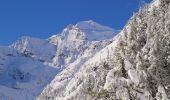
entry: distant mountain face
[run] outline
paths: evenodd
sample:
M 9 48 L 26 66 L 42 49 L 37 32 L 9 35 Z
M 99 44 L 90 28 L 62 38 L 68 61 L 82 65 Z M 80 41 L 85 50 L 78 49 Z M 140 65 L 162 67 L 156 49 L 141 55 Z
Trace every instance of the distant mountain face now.
M 41 39 L 29 37 L 27 36 L 23 36 L 25 37 L 22 37 L 15 42 L 15 43 L 10 46 L 10 48 L 11 48 L 15 49 L 24 54 L 31 57 L 45 62 L 49 62 L 50 63 L 52 58 L 55 56 L 56 51 L 57 47 L 54 45 L 50 43 L 49 42 L 49 41 Z
M 104 47 L 102 42 L 104 42 L 104 44 L 107 44 L 110 40 L 111 42 L 112 37 L 116 35 L 119 31 L 113 30 L 113 29 L 99 24 L 93 21 L 83 21 L 81 22 L 80 22 L 75 25 L 69 25 L 65 28 L 61 34 L 58 34 L 53 36 L 48 39 L 50 43 L 51 43 L 57 46 L 58 50 L 57 48 L 56 56 L 53 58 L 53 62 L 54 66 L 58 66 L 63 67 L 73 62 L 79 57 L 83 55 L 84 53 L 89 51 L 89 49 L 93 49 L 90 47 L 95 47 L 93 48 L 95 52 Z
M 88 58 L 86 59 L 87 55 L 83 54 L 82 56 L 77 58 L 74 62 L 68 65 L 67 68 L 63 69 L 43 91 L 40 96 L 38 96 L 37 100 L 170 100 L 170 50 L 170 1 L 168 0 L 154 0 L 143 8 L 131 18 L 127 24 L 121 32 L 117 36 L 113 38 L 112 43 L 111 43 Z M 79 24 L 81 26 L 85 26 L 80 24 Z
M 58 71 L 58 70 L 51 67 L 43 64 L 41 61 L 33 59 L 26 54 L 21 53 L 11 48 L 7 47 L 0 47 L 0 90 L 0 99 L 3 100 L 32 100 L 36 97 L 35 96 L 40 94 L 44 86 L 50 82 L 54 77 Z
M 83 21 L 76 24 L 75 27 L 76 27 L 81 30 L 81 31 L 85 33 L 84 35 L 86 40 L 87 39 L 89 41 L 99 41 L 103 40 L 110 39 L 110 37 L 112 37 L 117 33 L 120 31 L 114 30 L 112 28 L 98 24 L 99 23 L 94 22 L 91 20 L 89 21 Z
M 104 26 L 92 21 L 82 21 L 75 25 L 68 25 L 60 34 L 54 35 L 47 40 L 35 38 L 27 36 L 21 37 L 14 43 L 8 47 L 0 47 L 0 90 L 4 90 L 0 92 L 0 99 L 5 100 L 34 100 L 43 90 L 43 88 L 53 80 L 55 76 L 59 74 L 63 71 L 69 66 L 77 66 L 73 67 L 74 71 L 78 71 L 80 66 L 86 62 L 86 61 L 92 57 L 99 51 L 103 48 L 110 44 L 113 40 L 112 39 L 119 31 L 114 30 L 106 26 Z

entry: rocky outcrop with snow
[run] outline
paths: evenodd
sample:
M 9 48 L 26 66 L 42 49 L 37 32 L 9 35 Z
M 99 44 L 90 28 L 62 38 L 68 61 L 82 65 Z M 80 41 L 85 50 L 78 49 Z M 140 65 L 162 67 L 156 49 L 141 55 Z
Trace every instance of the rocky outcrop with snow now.
M 35 59 L 37 59 L 43 62 L 49 62 L 49 64 L 52 60 L 51 59 L 55 56 L 56 50 L 57 49 L 56 46 L 48 42 L 47 40 L 35 38 L 27 36 L 24 36 L 20 38 L 14 43 L 9 47 L 17 50 L 22 53 Z
M 77 71 L 81 65 L 96 54 L 100 50 L 108 45 L 112 42 L 112 37 L 118 32 L 108 27 L 104 26 L 92 21 L 84 21 L 74 25 L 70 25 L 65 28 L 61 33 L 53 36 L 46 40 L 45 39 L 41 39 L 25 36 L 20 38 L 14 43 L 8 47 L 0 47 L 0 91 L 0 100 L 34 100 L 42 92 L 46 85 L 50 83 L 54 78 L 58 74 L 69 66 L 77 66 L 73 67 L 72 71 Z M 107 33 L 104 35 L 102 34 Z M 102 38 L 99 37 L 102 36 Z
M 49 42 L 57 46 L 57 50 L 56 55 L 53 59 L 53 62 L 54 66 L 65 67 L 71 63 L 73 63 L 76 59 L 80 57 L 86 52 L 93 51 L 94 53 L 97 51 L 98 51 L 111 41 L 112 37 L 116 35 L 119 31 L 115 30 L 106 26 L 101 25 L 95 22 L 90 20 L 91 21 L 84 21 L 80 22 L 75 25 L 69 25 L 63 30 L 61 34 L 58 34 L 53 36 L 49 38 Z M 91 49 L 93 50 L 90 50 Z
M 147 5 L 132 17 L 122 31 L 113 39 L 112 43 L 104 48 L 88 59 L 85 59 L 84 63 L 79 64 L 79 59 L 83 59 L 84 55 L 71 64 L 65 69 L 56 76 L 52 82 L 48 85 L 37 99 L 40 100 L 154 100 L 152 99 L 161 100 L 169 100 L 170 98 L 170 60 L 170 12 L 170 0 L 154 0 L 152 3 Z

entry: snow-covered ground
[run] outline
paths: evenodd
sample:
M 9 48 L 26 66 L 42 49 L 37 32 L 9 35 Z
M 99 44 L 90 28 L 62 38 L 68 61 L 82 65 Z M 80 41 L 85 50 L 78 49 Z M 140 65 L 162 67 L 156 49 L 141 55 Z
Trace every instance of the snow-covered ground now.
M 96 54 L 86 53 L 70 64 L 54 78 L 52 82 L 45 88 L 41 94 L 37 99 L 40 100 L 170 100 L 170 65 L 170 28 L 170 0 L 154 0 L 152 3 L 147 5 L 132 17 L 122 31 L 116 36 L 112 40 L 109 45 L 100 50 Z M 90 54 L 94 56 L 87 57 Z M 88 21 L 89 25 L 92 21 Z
M 69 25 L 59 34 L 52 36 L 46 40 L 27 37 L 22 37 L 15 43 L 8 47 L 0 47 L 0 91 L 0 99 L 4 100 L 8 100 L 12 99 L 17 100 L 35 100 L 33 99 L 42 100 L 155 100 L 169 100 L 170 98 L 170 48 L 170 0 L 155 0 L 144 7 L 130 19 L 122 31 L 117 35 L 117 31 L 106 26 L 101 25 L 93 21 L 85 21 L 79 22 L 75 25 Z
M 8 47 L 0 47 L 0 89 L 0 99 L 3 100 L 30 100 L 32 99 L 33 100 L 34 96 L 40 94 L 44 86 L 50 82 L 53 79 L 57 72 L 57 69 L 55 69 L 49 66 L 45 66 L 44 64 L 39 61 L 26 56 L 15 50 Z

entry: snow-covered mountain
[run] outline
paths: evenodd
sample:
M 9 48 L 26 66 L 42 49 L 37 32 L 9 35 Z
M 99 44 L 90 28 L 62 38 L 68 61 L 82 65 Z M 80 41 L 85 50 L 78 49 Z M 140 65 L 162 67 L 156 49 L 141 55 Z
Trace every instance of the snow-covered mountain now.
M 80 22 L 75 25 L 69 25 L 63 30 L 61 34 L 58 34 L 53 36 L 49 38 L 49 42 L 57 46 L 58 50 L 57 48 L 56 56 L 53 58 L 53 62 L 54 66 L 66 67 L 68 65 L 73 62 L 78 58 L 82 56 L 85 52 L 93 51 L 94 53 L 97 51 L 98 51 L 111 41 L 112 37 L 116 35 L 119 31 L 113 29 L 99 24 L 95 22 L 90 20 L 91 21 L 84 21 Z
M 117 30 L 113 30 L 112 28 L 105 26 L 99 24 L 91 20 L 87 21 L 83 21 L 76 24 L 75 26 L 85 33 L 87 34 L 84 34 L 86 39 L 90 41 L 99 41 L 108 39 L 112 38 L 115 34 L 112 33 L 116 33 L 118 32 Z
M 40 39 L 27 36 L 24 36 L 20 38 L 14 43 L 8 47 L 0 47 L 0 100 L 33 100 L 42 92 L 43 88 L 53 80 L 55 76 L 59 74 L 61 71 L 65 70 L 69 66 L 77 66 L 78 71 L 79 67 L 103 48 L 110 44 L 112 41 L 112 37 L 116 35 L 118 31 L 112 29 L 106 26 L 101 25 L 93 21 L 83 21 L 73 25 L 68 25 L 60 34 L 54 35 L 47 39 Z
M 47 84 L 53 79 L 57 72 L 57 69 L 55 69 L 49 66 L 44 65 L 42 62 L 33 59 L 24 54 L 17 51 L 8 47 L 0 47 L 0 100 L 33 100 L 35 97 L 36 96 L 40 94 L 43 88 Z
M 22 36 L 24 37 L 19 38 L 15 43 L 10 46 L 10 47 L 15 49 L 24 54 L 31 57 L 42 61 L 43 62 L 48 62 L 50 63 L 52 58 L 55 56 L 56 51 L 57 47 L 54 45 L 50 43 L 46 40 L 35 38 L 26 36 Z
M 108 45 L 101 50 L 86 59 L 87 55 L 84 54 L 66 67 L 65 69 L 58 74 L 56 76 L 53 80 L 43 91 L 40 96 L 37 97 L 37 100 L 170 100 L 170 36 L 170 0 L 154 0 L 149 4 L 139 10 L 139 12 L 132 16 L 132 17 L 124 28 L 117 36 L 113 38 L 112 43 Z

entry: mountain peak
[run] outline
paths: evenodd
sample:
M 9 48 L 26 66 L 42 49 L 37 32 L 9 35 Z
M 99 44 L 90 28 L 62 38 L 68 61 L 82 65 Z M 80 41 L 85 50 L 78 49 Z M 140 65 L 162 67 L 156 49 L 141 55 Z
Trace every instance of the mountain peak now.
M 21 52 L 22 53 L 28 54 L 30 56 L 38 59 L 42 58 L 41 59 L 48 61 L 50 61 L 51 57 L 55 54 L 56 47 L 52 44 L 47 41 L 47 40 L 36 38 L 31 37 L 27 36 L 23 36 L 19 38 L 16 42 L 11 45 L 10 44 L 10 48 L 16 49 L 17 50 Z M 37 58 L 38 56 L 39 58 Z
M 64 40 L 64 39 L 70 42 L 72 42 L 76 40 L 80 40 L 80 41 L 84 40 L 91 41 L 99 41 L 103 40 L 110 39 L 116 35 L 119 31 L 113 29 L 107 26 L 105 26 L 93 21 L 94 20 L 89 20 L 87 21 L 81 21 L 74 25 L 73 24 L 69 24 L 61 33 L 62 34 L 53 35 L 53 36 L 49 38 L 50 42 L 56 45 L 57 45 L 60 40 Z
M 86 29 L 90 30 L 88 29 L 95 30 L 108 30 L 112 31 L 113 29 L 107 26 L 102 25 L 92 20 L 87 20 L 89 21 L 84 21 L 78 22 L 75 26 L 81 29 L 82 30 L 88 30 Z
M 113 29 L 107 26 L 105 26 L 93 21 L 94 20 L 89 20 L 87 21 L 83 21 L 79 22 L 74 26 L 76 27 L 82 31 L 83 32 L 84 32 L 87 39 L 87 40 L 92 41 L 98 41 L 112 38 L 112 37 L 118 33 L 119 31 Z
M 95 25 L 99 24 L 98 23 L 92 20 L 88 20 L 84 21 L 81 21 L 76 24 L 78 27 L 81 23 L 82 24 Z

